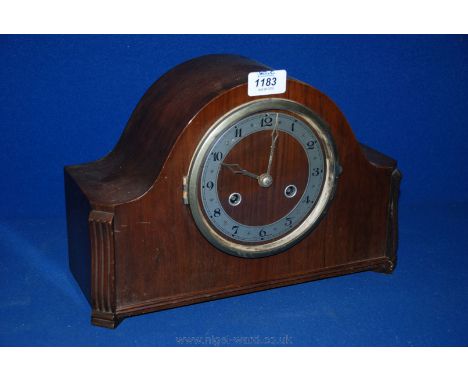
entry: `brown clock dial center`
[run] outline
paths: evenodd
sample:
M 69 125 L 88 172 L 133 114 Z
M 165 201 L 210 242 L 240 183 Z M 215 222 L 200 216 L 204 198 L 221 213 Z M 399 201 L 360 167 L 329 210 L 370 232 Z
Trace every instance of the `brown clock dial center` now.
M 271 130 L 266 130 L 248 136 L 241 140 L 229 153 L 223 162 L 239 164 L 253 174 L 261 174 L 257 181 L 251 177 L 237 174 L 222 166 L 218 179 L 218 193 L 220 201 L 227 214 L 240 223 L 251 226 L 267 225 L 281 218 L 295 207 L 304 191 L 307 182 L 309 169 L 308 162 L 304 148 L 295 138 L 285 132 L 279 132 L 275 154 L 271 167 L 271 174 L 264 173 L 268 164 L 268 157 L 271 141 Z M 284 192 L 285 188 L 293 183 L 298 191 L 294 198 L 286 198 Z M 233 193 L 239 193 L 242 197 L 242 202 L 235 206 L 229 204 L 229 196 Z

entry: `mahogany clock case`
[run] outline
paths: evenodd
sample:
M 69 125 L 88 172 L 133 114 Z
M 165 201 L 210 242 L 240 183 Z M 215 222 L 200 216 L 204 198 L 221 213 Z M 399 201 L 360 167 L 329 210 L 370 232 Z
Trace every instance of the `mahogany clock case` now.
M 249 72 L 263 71 L 271 68 L 245 57 L 229 55 L 208 55 L 186 62 L 169 71 L 151 86 L 136 107 L 120 139 L 114 149 L 100 161 L 65 167 L 65 178 L 70 269 L 92 305 L 92 324 L 113 328 L 125 317 L 199 302 L 360 271 L 392 272 L 396 263 L 397 233 L 397 205 L 400 176 L 395 160 L 357 141 L 344 116 L 331 99 L 313 87 L 293 78 L 287 78 L 287 93 L 254 98 L 282 98 L 300 103 L 314 112 L 326 123 L 334 140 L 342 169 L 333 200 L 317 227 L 298 243 L 284 252 L 269 257 L 249 259 L 229 255 L 212 246 L 201 234 L 194 223 L 189 208 L 182 201 L 182 181 L 187 172 L 195 149 L 208 128 L 225 113 L 252 100 L 247 94 L 247 76 Z
M 291 346 L 466 346 L 468 342 L 467 256 L 468 236 L 468 178 L 464 176 L 468 136 L 468 74 L 467 65 L 468 41 L 464 35 L 386 35 L 320 36 L 270 35 L 180 36 L 0 35 L 2 66 L 0 73 L 1 123 L 0 156 L 3 160 L 0 212 L 0 294 L 1 308 L 0 343 L 5 346 L 197 346 L 193 339 L 208 336 L 227 341 L 203 343 L 207 346 L 235 346 L 234 337 L 279 337 L 289 335 Z M 95 161 L 113 149 L 138 102 L 152 83 L 172 67 L 191 58 L 219 51 L 237 53 L 263 62 L 323 91 L 337 104 L 351 126 L 357 140 L 397 159 L 403 173 L 398 216 L 398 264 L 392 275 L 363 272 L 192 305 L 125 319 L 114 332 L 90 324 L 91 307 L 69 269 L 63 169 L 65 165 Z M 88 217 L 84 211 L 81 227 L 84 241 L 88 240 Z

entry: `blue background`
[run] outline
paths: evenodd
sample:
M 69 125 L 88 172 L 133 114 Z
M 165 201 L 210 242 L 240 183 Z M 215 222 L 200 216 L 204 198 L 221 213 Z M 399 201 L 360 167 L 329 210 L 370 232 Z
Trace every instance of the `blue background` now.
M 0 345 L 256 345 L 369 345 L 468 345 L 468 249 L 468 186 L 466 164 L 468 117 L 468 41 L 466 36 L 0 36 L 0 177 Z M 310 84 L 329 95 L 343 111 L 359 140 L 397 159 L 404 176 L 401 188 L 399 262 L 394 274 L 361 273 L 200 304 L 127 319 L 115 331 L 89 326 L 90 308 L 68 270 L 63 178 L 63 165 L 97 160 L 113 148 L 137 102 L 151 84 L 173 66 L 193 57 L 211 53 L 234 53 L 248 56 Z

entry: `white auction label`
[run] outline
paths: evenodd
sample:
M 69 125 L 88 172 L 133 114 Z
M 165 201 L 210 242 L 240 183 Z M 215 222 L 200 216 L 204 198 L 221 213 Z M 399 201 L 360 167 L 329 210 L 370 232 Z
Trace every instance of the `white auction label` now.
M 273 71 L 253 72 L 248 74 L 248 96 L 255 96 L 275 94 L 280 94 L 286 92 L 286 83 L 287 75 L 286 70 L 277 70 Z

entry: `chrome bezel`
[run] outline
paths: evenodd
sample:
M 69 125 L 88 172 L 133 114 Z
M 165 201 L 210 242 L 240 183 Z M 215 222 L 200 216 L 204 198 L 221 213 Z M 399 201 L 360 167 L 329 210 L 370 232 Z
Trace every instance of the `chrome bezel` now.
M 208 241 L 221 250 L 229 254 L 246 258 L 255 258 L 273 255 L 283 251 L 297 243 L 316 226 L 325 213 L 334 195 L 337 183 L 339 164 L 335 145 L 328 127 L 313 111 L 301 104 L 287 99 L 277 98 L 270 98 L 257 100 L 241 105 L 218 119 L 207 131 L 197 147 L 191 161 L 188 173 L 188 200 L 193 218 L 198 228 Z M 295 229 L 283 236 L 270 242 L 258 244 L 247 244 L 233 241 L 217 232 L 206 218 L 201 208 L 198 195 L 200 189 L 199 181 L 203 165 L 211 147 L 220 135 L 238 121 L 250 115 L 271 110 L 283 110 L 299 116 L 313 130 L 320 142 L 324 153 L 325 169 L 324 183 L 320 194 L 314 207 L 302 222 Z

